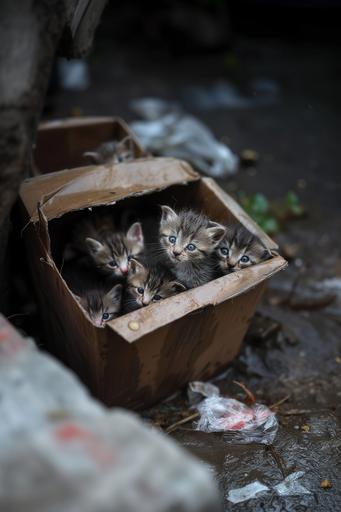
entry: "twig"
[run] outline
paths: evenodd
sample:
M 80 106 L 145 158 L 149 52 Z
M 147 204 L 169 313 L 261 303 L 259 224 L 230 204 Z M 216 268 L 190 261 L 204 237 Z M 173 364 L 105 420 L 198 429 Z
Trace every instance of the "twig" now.
M 284 467 L 281 456 L 278 453 L 272 445 L 267 445 L 266 448 L 270 454 L 271 454 L 277 465 L 282 474 L 283 479 L 285 479 L 287 475 L 287 473 Z
M 270 409 L 275 409 L 281 405 L 288 400 L 291 396 L 289 393 L 288 395 L 287 395 L 280 400 L 269 406 Z
M 248 399 L 247 401 L 249 406 L 255 404 L 256 400 L 256 399 L 253 393 L 242 383 L 238 381 L 234 380 L 233 379 L 233 383 L 240 387 L 245 393 Z
M 177 429 L 180 426 L 186 423 L 199 417 L 200 415 L 198 412 L 191 415 L 176 422 L 165 429 L 166 434 L 167 433 L 170 433 Z

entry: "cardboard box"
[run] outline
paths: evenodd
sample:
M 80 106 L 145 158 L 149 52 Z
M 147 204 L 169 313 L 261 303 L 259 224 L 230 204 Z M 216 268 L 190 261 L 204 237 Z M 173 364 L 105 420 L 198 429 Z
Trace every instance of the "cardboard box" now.
M 138 158 L 147 156 L 147 154 L 127 125 L 123 120 L 117 117 L 82 117 L 63 120 L 50 121 L 41 123 L 38 130 L 36 143 L 33 157 L 34 161 L 34 175 L 49 173 L 69 168 L 74 168 L 87 165 L 88 161 L 83 155 L 86 151 L 91 151 L 98 147 L 101 143 L 113 140 L 121 140 L 128 136 L 130 137 L 134 154 Z
M 59 273 L 56 263 L 60 239 L 68 222 L 73 221 L 86 209 L 104 205 L 108 208 L 128 207 L 144 203 L 150 207 L 166 203 L 181 206 L 190 206 L 206 212 L 214 220 L 226 222 L 236 219 L 261 238 L 270 250 L 275 251 L 278 247 L 212 179 L 200 177 L 187 163 L 171 158 L 149 158 L 114 165 L 90 166 L 46 174 L 26 180 L 21 187 L 20 195 L 22 218 L 24 226 L 23 233 L 35 288 L 38 296 L 49 349 L 76 372 L 94 395 L 110 406 L 117 405 L 133 408 L 146 407 L 165 397 L 193 379 L 207 379 L 223 370 L 238 352 L 244 335 L 265 287 L 267 279 L 286 266 L 286 261 L 278 255 L 263 263 L 220 278 L 199 287 L 120 317 L 108 323 L 105 328 L 97 328 L 87 318 Z

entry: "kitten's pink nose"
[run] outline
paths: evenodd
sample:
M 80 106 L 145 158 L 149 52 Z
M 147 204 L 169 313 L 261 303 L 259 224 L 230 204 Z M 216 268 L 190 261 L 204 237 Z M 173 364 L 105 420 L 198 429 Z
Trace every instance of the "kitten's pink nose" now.
M 180 255 L 181 253 L 181 251 L 179 251 L 173 250 L 173 255 L 176 257 Z
M 120 269 L 122 273 L 123 274 L 127 274 L 128 272 L 128 267 L 126 266 L 121 266 Z
M 149 301 L 145 299 L 143 299 L 142 302 L 143 305 L 146 306 L 149 304 Z

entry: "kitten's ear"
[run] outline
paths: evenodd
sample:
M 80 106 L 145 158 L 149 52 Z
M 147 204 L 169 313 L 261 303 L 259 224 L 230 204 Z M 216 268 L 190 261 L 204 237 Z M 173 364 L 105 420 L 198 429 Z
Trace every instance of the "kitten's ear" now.
M 126 235 L 128 240 L 132 241 L 133 242 L 138 243 L 143 245 L 144 241 L 143 231 L 142 230 L 142 226 L 140 222 L 134 222 L 128 230 Z
M 86 238 L 85 241 L 87 246 L 89 250 L 92 254 L 97 254 L 103 250 L 104 248 L 104 247 L 101 243 L 94 239 L 90 238 Z
M 209 221 L 207 231 L 214 245 L 217 245 L 221 240 L 224 236 L 226 232 L 226 228 L 217 222 Z
M 132 275 L 133 274 L 135 274 L 144 270 L 144 266 L 138 261 L 136 259 L 132 259 L 130 263 L 130 267 Z
M 123 287 L 122 284 L 117 284 L 106 294 L 109 299 L 113 302 L 115 302 L 121 300 L 122 292 Z
M 176 281 L 172 283 L 172 288 L 176 293 L 180 293 L 187 290 L 187 288 L 181 283 L 177 281 Z
M 274 255 L 278 255 L 278 251 L 277 254 L 275 254 L 268 249 L 266 248 L 263 252 L 261 256 L 261 260 L 263 261 L 269 259 Z
M 165 205 L 161 205 L 162 214 L 161 217 L 161 223 L 170 222 L 175 220 L 179 217 L 178 216 L 175 211 L 170 208 L 169 206 Z
M 73 294 L 73 295 L 76 301 L 84 308 L 85 306 L 85 302 L 83 298 L 79 296 L 74 293 Z

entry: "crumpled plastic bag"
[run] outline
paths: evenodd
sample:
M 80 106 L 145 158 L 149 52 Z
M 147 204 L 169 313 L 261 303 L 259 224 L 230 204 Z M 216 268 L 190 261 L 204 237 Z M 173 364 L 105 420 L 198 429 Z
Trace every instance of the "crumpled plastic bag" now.
M 271 444 L 275 438 L 278 428 L 278 422 L 275 414 L 269 408 L 264 405 L 256 403 L 250 407 L 234 399 L 217 396 L 212 396 L 205 399 L 196 406 L 201 416 L 196 426 L 196 430 L 207 432 L 225 432 L 229 437 L 230 441 L 243 444 L 256 443 Z
M 133 110 L 146 120 L 142 121 L 134 121 L 130 126 L 144 147 L 152 153 L 183 159 L 191 163 L 197 170 L 214 177 L 226 177 L 237 172 L 239 160 L 226 145 L 217 141 L 206 125 L 193 116 L 186 113 L 177 104 L 154 98 L 142 98 L 131 103 Z
M 258 498 L 259 494 L 271 491 L 271 488 L 257 480 L 239 488 L 231 489 L 228 493 L 227 499 L 234 504 L 239 503 L 253 499 Z M 278 484 L 273 486 L 273 490 L 280 496 L 300 496 L 312 493 L 307 489 L 298 481 L 305 473 L 304 471 L 298 471 L 290 474 L 281 482 Z
M 187 392 L 188 400 L 191 406 L 197 404 L 201 401 L 203 397 L 207 398 L 212 396 L 216 396 L 220 395 L 220 391 L 218 387 L 213 384 L 209 382 L 193 381 L 189 383 Z

